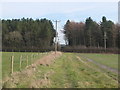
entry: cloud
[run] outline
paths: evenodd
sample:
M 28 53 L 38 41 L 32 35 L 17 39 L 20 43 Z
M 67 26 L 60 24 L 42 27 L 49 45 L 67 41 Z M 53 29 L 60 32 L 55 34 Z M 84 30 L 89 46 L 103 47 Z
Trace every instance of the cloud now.
M 33 19 L 40 18 L 46 18 L 52 20 L 61 20 L 61 22 L 59 24 L 59 30 L 63 28 L 63 26 L 66 22 L 68 19 L 76 21 L 85 21 L 86 18 L 90 16 L 94 19 L 92 20 L 100 21 L 102 16 L 105 15 L 108 19 L 112 19 L 112 20 L 116 21 L 118 20 L 114 17 L 117 17 L 117 3 L 102 3 L 94 2 L 84 3 L 79 2 L 75 3 L 76 2 L 68 3 L 63 2 L 59 3 L 57 2 L 51 3 L 53 2 L 48 3 L 44 3 L 40 2 L 39 3 L 33 2 L 34 3 L 26 2 L 19 2 L 21 3 L 15 2 L 5 2 L 7 3 L 2 3 L 2 18 L 20 18 L 24 17 L 28 18 L 32 17 Z M 59 34 L 60 42 L 62 43 L 64 42 L 63 37 L 64 36 L 60 31 Z
M 118 2 L 120 0 L 0 0 L 3 2 Z

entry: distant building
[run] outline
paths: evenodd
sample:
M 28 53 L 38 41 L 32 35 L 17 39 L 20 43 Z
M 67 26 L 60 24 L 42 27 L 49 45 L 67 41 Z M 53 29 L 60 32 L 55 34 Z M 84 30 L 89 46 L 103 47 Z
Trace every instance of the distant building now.
M 118 3 L 118 22 L 120 25 L 120 0 Z

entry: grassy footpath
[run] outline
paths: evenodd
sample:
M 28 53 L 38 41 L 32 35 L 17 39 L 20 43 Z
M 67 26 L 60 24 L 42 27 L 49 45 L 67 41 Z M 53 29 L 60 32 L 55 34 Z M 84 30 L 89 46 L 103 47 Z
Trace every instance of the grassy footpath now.
M 93 68 L 97 68 L 93 66 L 92 68 L 88 66 L 85 64 L 84 64 L 77 59 L 75 54 L 67 53 L 65 54 L 61 57 L 61 58 L 57 60 L 56 64 L 54 64 L 53 69 L 55 72 L 50 78 L 52 82 L 51 87 L 57 88 L 58 87 L 75 88 L 95 88 L 112 87 L 117 87 L 117 82 L 111 78 L 109 77 L 104 73 L 100 72 Z
M 22 54 L 22 67 L 20 68 L 24 69 L 25 68 L 27 64 L 26 59 L 27 61 L 27 55 L 28 57 L 28 65 L 29 65 L 35 61 L 36 60 L 40 58 L 46 54 L 44 53 L 40 53 L 26 52 L 13 52 L 15 53 L 9 52 L 2 52 L 2 76 L 3 78 L 9 76 L 11 73 L 11 57 L 13 54 L 14 58 L 14 72 L 19 71 L 20 71 L 19 64 L 20 66 L 20 57 Z
M 108 66 L 112 68 L 118 69 L 118 55 L 116 54 L 80 54 L 78 55 L 84 56 L 93 60 L 101 64 Z
M 85 56 L 86 55 L 92 56 L 95 57 L 93 60 L 94 61 L 94 59 L 97 57 L 98 54 L 96 55 L 96 54 L 93 54 L 93 55 L 92 54 L 79 54 L 79 53 L 76 53 L 77 56 L 81 57 L 82 60 L 88 63 L 90 65 L 95 68 L 94 69 L 99 70 L 100 72 L 102 72 L 106 74 L 110 77 L 116 80 L 118 80 L 118 77 L 120 77 L 120 76 L 118 76 L 118 72 L 117 73 L 116 72 L 113 72 L 108 69 L 103 68 L 102 66 L 97 65 L 96 63 L 89 61 L 85 57 L 87 57 L 87 56 Z M 108 63 L 111 64 L 111 66 L 108 66 L 109 67 L 114 69 L 116 69 L 117 72 L 118 66 L 116 66 L 117 68 L 113 68 L 114 64 L 112 65 L 112 63 L 116 63 L 118 65 L 118 62 L 114 62 L 114 60 L 113 57 L 110 59 L 111 60 L 111 62 L 109 62 L 109 57 L 108 57 L 109 55 L 107 53 L 106 56 L 104 56 L 105 54 L 99 54 L 99 56 L 102 56 L 103 55 L 102 60 L 107 60 L 108 62 L 105 63 L 102 62 L 102 63 L 99 63 L 98 61 L 95 61 L 95 62 L 97 62 L 98 64 L 101 64 L 107 66 L 106 64 L 108 64 Z M 117 55 L 114 54 L 109 54 L 114 56 L 114 55 L 117 56 Z M 89 59 L 92 59 L 89 57 Z M 101 58 L 101 57 L 98 57 L 98 58 Z M 95 55 L 95 56 L 93 56 L 93 55 Z M 83 57 L 84 55 L 85 57 Z M 108 56 L 106 57 L 106 56 Z M 97 60 L 97 59 L 96 60 Z M 113 60 L 112 59 L 113 59 Z
M 4 87 L 8 87 L 8 88 L 12 87 L 23 88 L 116 88 L 118 87 L 118 83 L 117 80 L 115 80 L 107 75 L 107 74 L 100 71 L 102 70 L 91 63 L 88 62 L 82 58 L 77 54 L 71 53 L 63 53 L 61 57 L 57 58 L 54 62 L 54 63 L 49 66 L 39 65 L 34 69 L 30 71 L 26 72 L 30 74 L 27 75 L 23 73 L 15 75 L 17 76 L 14 75 L 14 81 L 8 82 L 4 84 Z M 77 58 L 78 57 L 80 58 Z M 18 80 L 19 79 L 21 80 Z M 15 84 L 12 84 L 13 83 Z

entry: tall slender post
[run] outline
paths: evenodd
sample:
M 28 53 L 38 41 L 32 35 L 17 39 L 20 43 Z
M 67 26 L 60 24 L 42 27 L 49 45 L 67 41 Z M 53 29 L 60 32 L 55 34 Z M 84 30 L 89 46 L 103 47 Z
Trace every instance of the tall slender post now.
M 11 56 L 11 74 L 13 73 L 14 65 L 13 67 L 14 63 L 14 56 Z
M 27 67 L 28 65 L 28 54 L 27 56 Z
M 55 55 L 57 51 L 57 42 L 58 44 L 57 39 L 58 35 L 57 30 L 57 26 L 58 22 L 61 22 L 57 20 L 54 21 L 56 25 L 55 24 L 56 28 L 56 32 L 55 41 Z
M 19 66 L 20 70 L 21 70 L 22 58 L 22 54 L 20 57 L 20 68 Z
M 90 31 L 90 47 L 92 47 L 92 40 L 91 33 L 91 29 Z
M 31 54 L 31 63 L 32 65 L 33 55 L 33 54 Z
M 104 31 L 104 48 L 106 52 L 106 31 Z

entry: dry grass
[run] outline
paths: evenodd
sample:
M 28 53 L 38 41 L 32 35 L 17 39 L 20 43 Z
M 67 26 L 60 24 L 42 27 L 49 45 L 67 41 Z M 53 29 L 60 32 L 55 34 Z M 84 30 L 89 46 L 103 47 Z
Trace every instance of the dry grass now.
M 34 64 L 30 65 L 23 70 L 19 72 L 13 72 L 15 73 L 11 74 L 11 77 L 8 77 L 4 80 L 3 87 L 7 88 L 5 87 L 9 88 L 13 88 L 16 87 L 22 80 L 22 84 L 24 80 L 28 80 L 31 79 L 32 76 L 34 76 L 34 73 L 37 72 L 36 69 L 38 65 L 43 65 L 47 66 L 53 63 L 55 58 L 59 58 L 57 57 L 61 56 L 62 53 L 61 52 L 57 52 L 56 54 L 53 52 L 51 52 L 48 56 L 44 56 L 44 57 L 36 61 Z M 43 79 L 37 80 L 38 79 L 33 79 L 31 85 L 30 83 L 30 87 L 38 88 L 38 86 L 42 86 L 43 87 L 48 85 L 49 83 L 50 85 L 50 81 L 48 79 L 49 75 L 50 75 L 54 72 L 49 71 L 51 72 L 49 72 L 45 74 Z

